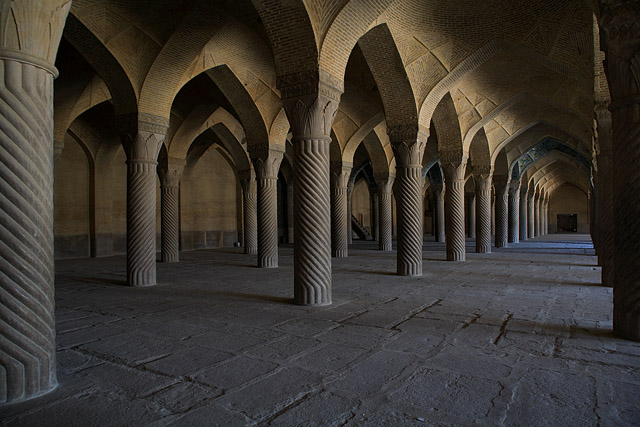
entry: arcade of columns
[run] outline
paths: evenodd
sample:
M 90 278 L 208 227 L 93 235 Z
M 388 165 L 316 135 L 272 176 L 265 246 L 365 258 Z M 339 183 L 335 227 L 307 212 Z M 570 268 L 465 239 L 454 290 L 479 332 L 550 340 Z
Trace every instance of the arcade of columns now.
M 550 199 L 558 185 L 576 178 L 550 162 L 517 163 L 543 137 L 564 132 L 572 140 L 585 141 L 579 126 L 554 124 L 554 115 L 580 115 L 535 99 L 530 90 L 510 93 L 501 107 L 475 107 L 464 112 L 463 105 L 479 95 L 460 97 L 474 82 L 465 78 L 495 60 L 500 67 L 501 56 L 523 60 L 517 40 L 495 42 L 501 35 L 488 34 L 483 41 L 488 48 L 449 58 L 448 70 L 426 89 L 418 83 L 413 63 L 426 68 L 428 61 L 407 48 L 385 50 L 394 36 L 399 47 L 409 43 L 396 27 L 413 25 L 408 18 L 416 10 L 392 1 L 348 2 L 311 2 L 315 6 L 284 6 L 284 2 L 252 2 L 273 50 L 275 82 L 283 110 L 270 129 L 255 130 L 250 113 L 237 110 L 246 135 L 247 167 L 237 173 L 242 187 L 245 253 L 258 255 L 258 267 L 278 268 L 276 187 L 278 171 L 286 150 L 276 128 L 289 128 L 293 171 L 294 299 L 299 305 L 331 305 L 331 258 L 348 256 L 352 157 L 333 158 L 332 133 L 339 134 L 335 123 L 345 112 L 349 87 L 341 77 L 356 42 L 369 65 L 384 107 L 385 119 L 368 129 L 387 128 L 377 136 L 387 140 L 387 170 L 375 169 L 379 250 L 392 250 L 392 194 L 397 202 L 397 274 L 421 276 L 425 154 L 434 139 L 443 182 L 432 181 L 436 240 L 446 240 L 447 261 L 465 261 L 465 215 L 478 253 L 491 253 L 492 196 L 495 200 L 495 247 L 547 234 Z M 56 53 L 63 33 L 80 50 L 103 36 L 95 35 L 79 40 L 77 32 L 92 24 L 81 8 L 66 0 L 2 0 L 0 28 L 2 83 L 0 91 L 0 175 L 2 312 L 0 326 L 0 399 L 7 402 L 30 399 L 56 387 L 55 354 L 53 216 L 54 124 L 53 101 Z M 598 71 L 600 49 L 595 49 L 595 94 L 585 102 L 597 125 L 587 129 L 590 159 L 592 235 L 603 273 L 603 285 L 614 288 L 614 333 L 627 339 L 640 340 L 640 246 L 640 169 L 640 2 L 603 1 L 597 5 L 579 4 L 578 19 L 596 17 L 606 69 Z M 118 56 L 91 59 L 112 95 L 117 128 L 127 158 L 127 278 L 129 286 L 153 286 L 156 282 L 156 175 L 161 179 L 162 262 L 179 261 L 179 190 L 186 157 L 172 150 L 158 162 L 159 155 L 169 139 L 171 99 L 199 62 L 199 55 L 216 32 L 194 31 L 221 22 L 212 5 L 198 3 L 183 20 L 194 25 L 175 28 L 162 51 L 147 71 L 139 89 L 127 91 L 115 84 L 127 74 L 116 66 Z M 502 114 L 540 102 L 539 119 L 526 121 L 500 136 L 496 129 Z M 568 61 L 554 66 L 551 56 L 531 50 L 562 84 L 564 73 L 573 77 L 584 63 L 574 59 L 589 53 L 566 50 Z M 224 95 L 241 105 L 249 95 L 229 92 Z M 540 0 L 538 14 L 558 2 Z M 472 178 L 476 189 L 465 194 L 465 184 Z M 457 117 L 463 129 L 451 132 Z M 463 11 L 446 11 L 442 19 Z M 472 38 L 487 30 L 480 25 Z M 514 170 L 513 165 L 526 165 L 526 170 Z M 480 116 L 465 122 L 467 114 Z M 400 72 L 402 78 L 385 80 Z M 520 26 L 529 20 L 524 12 Z M 567 10 L 562 19 L 573 18 Z

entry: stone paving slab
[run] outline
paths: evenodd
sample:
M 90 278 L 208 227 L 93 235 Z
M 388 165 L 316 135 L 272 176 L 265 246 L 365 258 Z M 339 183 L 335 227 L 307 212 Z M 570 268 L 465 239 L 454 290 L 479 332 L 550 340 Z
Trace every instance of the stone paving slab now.
M 23 426 L 80 426 L 305 425 L 387 426 L 454 425 L 640 425 L 640 343 L 621 340 L 612 334 L 612 289 L 600 286 L 600 271 L 590 241 L 583 235 L 549 235 L 484 254 L 474 254 L 470 239 L 466 263 L 447 263 L 442 243 L 424 241 L 423 277 L 396 277 L 395 253 L 375 251 L 375 242 L 358 242 L 350 247 L 350 257 L 333 261 L 333 305 L 319 308 L 293 306 L 293 249 L 280 247 L 280 268 L 265 270 L 254 268 L 256 257 L 233 248 L 182 253 L 180 264 L 158 264 L 159 286 L 141 289 L 125 287 L 124 257 L 61 261 L 56 264 L 56 309 L 59 388 L 36 400 L 0 407 L 0 424 Z

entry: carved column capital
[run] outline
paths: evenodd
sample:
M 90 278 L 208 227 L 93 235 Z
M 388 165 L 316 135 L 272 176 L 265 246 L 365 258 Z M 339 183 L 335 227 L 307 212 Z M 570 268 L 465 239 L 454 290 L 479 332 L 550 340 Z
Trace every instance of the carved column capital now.
M 445 183 L 448 181 L 463 181 L 465 177 L 465 174 L 468 157 L 462 150 L 448 150 L 446 151 L 440 152 L 440 161 L 445 177 Z
M 170 157 L 171 158 L 164 159 L 158 166 L 158 171 L 160 178 L 161 184 L 163 188 L 178 188 L 184 169 L 186 161 L 182 159 Z
M 332 187 L 341 188 L 347 188 L 352 169 L 352 164 L 344 162 L 337 161 L 335 162 L 330 162 L 330 180 Z
M 260 153 L 252 152 L 252 161 L 254 165 L 256 176 L 258 178 L 277 178 L 277 177 L 281 162 L 284 156 L 284 152 L 282 151 L 271 149 L 261 151 Z
M 426 146 L 426 140 L 416 139 L 410 139 L 397 142 L 392 142 L 393 151 L 396 158 L 396 168 L 411 167 L 422 167 L 422 160 Z
M 121 136 L 121 140 L 128 162 L 136 161 L 145 162 L 157 162 L 157 158 L 165 138 L 170 119 L 146 113 L 132 113 L 118 116 L 116 119 L 117 126 Z
M 395 177 L 384 174 L 384 176 L 374 176 L 374 177 L 379 194 L 391 194 L 393 189 L 393 185 L 395 181 Z
M 520 181 L 516 179 L 512 179 L 510 182 L 509 187 L 509 194 L 515 196 L 516 194 L 519 195 L 521 183 Z
M 283 99 L 283 102 L 290 124 L 295 139 L 330 139 L 331 129 L 339 105 L 339 100 L 321 93 L 315 93 Z

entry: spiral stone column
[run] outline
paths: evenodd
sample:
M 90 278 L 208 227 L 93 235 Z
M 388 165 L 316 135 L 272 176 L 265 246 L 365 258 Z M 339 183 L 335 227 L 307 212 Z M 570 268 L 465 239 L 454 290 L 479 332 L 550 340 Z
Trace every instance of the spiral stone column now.
M 476 188 L 476 253 L 491 253 L 491 188 L 492 176 L 491 169 L 488 165 L 483 167 L 473 166 Z
M 293 183 L 291 179 L 287 186 L 287 222 L 288 226 L 287 235 L 287 241 L 290 245 L 294 243 L 294 211 L 293 198 L 294 200 L 293 193 Z
M 464 261 L 466 249 L 464 222 L 464 198 L 465 174 L 467 159 L 467 155 L 460 151 L 440 152 L 440 159 L 444 174 L 444 179 L 446 187 L 445 198 L 446 220 L 445 218 L 446 233 L 447 261 Z
M 244 254 L 258 254 L 257 223 L 257 185 L 255 177 L 255 173 L 251 170 L 245 170 L 240 173 L 240 181 L 243 191 L 243 220 L 244 226 L 243 228 Z
M 381 174 L 380 176 L 376 176 L 376 182 L 378 190 L 379 208 L 379 250 L 384 251 L 392 251 L 392 190 L 394 179 L 387 174 Z
M 164 160 L 158 167 L 161 185 L 161 256 L 162 262 L 170 263 L 179 262 L 179 186 L 185 164 L 185 160 L 169 158 Z
M 395 183 L 398 223 L 397 262 L 397 275 L 410 276 L 422 275 L 423 220 L 422 183 L 422 158 L 426 144 L 426 138 L 404 135 L 400 138 L 395 132 L 402 133 L 393 128 L 389 129 L 396 159 L 396 179 Z
M 348 233 L 347 231 L 348 244 L 353 244 L 352 227 L 352 197 L 354 186 L 354 182 L 349 180 L 347 188 L 347 225 Z
M 541 234 L 543 235 L 547 235 L 548 233 L 548 203 L 549 197 L 548 193 L 546 193 L 542 203 L 541 210 Z
M 445 235 L 445 201 L 444 184 L 434 184 L 434 193 L 435 221 L 435 227 L 434 234 L 436 242 L 445 242 L 446 238 Z
M 331 174 L 330 178 L 331 188 L 332 228 L 332 257 L 341 258 L 348 256 L 348 239 L 347 234 L 348 230 L 347 215 L 347 187 L 352 167 L 343 165 L 342 162 L 335 162 L 330 165 Z
M 528 231 L 528 238 L 535 238 L 535 195 L 531 187 L 527 196 L 527 219 L 528 223 L 527 227 Z
M 274 268 L 278 267 L 278 235 L 277 212 L 277 176 L 284 152 L 270 149 L 253 158 L 254 167 L 256 175 L 257 187 L 257 223 L 258 245 L 258 267 L 263 268 Z
M 496 248 L 506 247 L 508 240 L 508 196 L 509 184 L 507 176 L 501 175 L 494 175 L 493 179 L 496 197 L 495 208 L 495 244 Z
M 466 203 L 467 207 L 466 209 L 467 215 L 467 237 L 475 239 L 476 237 L 476 200 L 475 193 L 466 193 L 465 198 Z
M 375 241 L 379 241 L 379 198 L 378 193 L 376 188 L 376 193 L 372 195 L 371 200 L 372 198 L 372 219 L 373 223 L 372 230 L 373 237 Z
M 336 114 L 341 93 L 339 81 L 317 81 L 317 74 L 308 75 L 302 73 L 279 78 L 278 85 L 283 96 L 283 101 L 293 136 L 294 203 L 295 207 L 294 218 L 295 239 L 294 248 L 294 301 L 301 305 L 324 305 L 331 304 L 331 216 L 329 164 L 330 152 L 330 135 L 332 124 Z
M 53 80 L 58 74 L 53 65 L 70 3 L 61 1 L 3 2 L 3 14 L 0 24 L 0 125 L 0 281 L 0 403 L 21 401 L 39 396 L 52 390 L 57 386 L 55 354 L 53 208 Z
M 640 135 L 640 35 L 639 31 L 640 13 L 640 2 L 617 2 L 601 5 L 600 20 L 602 47 L 606 55 L 606 70 L 611 95 L 612 139 L 613 199 L 613 209 L 615 213 L 614 232 L 614 262 L 615 280 L 613 292 L 614 305 L 613 316 L 614 333 L 620 337 L 640 341 L 640 256 L 640 217 L 638 213 L 640 209 Z
M 525 183 L 521 183 L 520 194 L 519 198 L 520 202 L 520 222 L 519 233 L 520 241 L 528 240 L 528 182 L 523 182 Z
M 520 181 L 513 178 L 509 186 L 509 207 L 508 211 L 509 223 L 509 227 L 508 231 L 509 235 L 508 239 L 509 243 L 519 243 L 520 229 L 519 225 L 520 217 Z
M 540 221 L 540 197 L 541 195 L 537 190 L 534 197 L 534 233 L 535 237 L 539 237 L 540 235 L 540 228 L 541 230 Z

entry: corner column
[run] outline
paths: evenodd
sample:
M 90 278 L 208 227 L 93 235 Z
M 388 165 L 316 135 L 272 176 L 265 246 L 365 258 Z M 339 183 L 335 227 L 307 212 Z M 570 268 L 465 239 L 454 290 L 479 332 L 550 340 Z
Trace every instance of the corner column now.
M 240 173 L 240 182 L 243 192 L 243 232 L 244 254 L 258 254 L 257 223 L 257 185 L 254 170 L 245 170 Z
M 446 221 L 445 219 L 446 233 L 447 261 L 464 261 L 466 249 L 464 222 L 464 197 L 465 175 L 467 159 L 467 155 L 460 151 L 454 151 L 452 152 L 440 152 L 440 159 L 444 174 L 444 180 L 446 187 L 445 197 Z
M 170 158 L 165 160 L 158 166 L 158 172 L 160 176 L 161 188 L 161 256 L 162 262 L 169 263 L 179 262 L 179 187 L 185 164 L 184 159 L 176 159 Z
M 284 152 L 271 149 L 267 149 L 258 156 L 254 150 L 252 153 L 257 185 L 257 224 L 258 246 L 258 267 L 263 268 L 274 268 L 278 267 L 278 235 L 277 212 L 277 184 L 279 167 L 283 157 Z
M 395 183 L 398 223 L 397 260 L 397 274 L 405 276 L 422 276 L 423 219 L 422 184 L 422 160 L 427 138 L 423 136 L 403 135 L 404 132 L 394 128 L 389 128 L 389 133 L 396 159 L 396 179 Z
M 520 234 L 519 224 L 520 218 L 520 181 L 513 178 L 509 186 L 509 207 L 508 211 L 509 223 L 509 227 L 508 231 L 509 235 L 508 240 L 509 243 L 518 243 Z
M 342 162 L 337 162 L 330 165 L 331 175 L 330 179 L 331 187 L 332 229 L 332 257 L 341 258 L 348 256 L 348 238 L 347 234 L 348 230 L 347 215 L 347 187 L 352 167 L 350 166 L 343 166 Z
M 378 190 L 379 208 L 379 250 L 384 251 L 392 251 L 392 189 L 394 181 L 394 178 L 385 174 L 382 176 L 376 176 L 376 182 Z
M 54 305 L 53 164 L 54 160 L 53 121 L 53 79 L 59 74 L 53 65 L 67 14 L 71 3 L 60 1 L 3 2 L 3 18 L 0 22 L 0 129 L 0 196 L 3 200 L 0 205 L 0 307 L 0 403 L 15 402 L 29 399 L 48 393 L 57 386 Z
M 490 167 L 480 167 L 474 166 L 474 176 L 476 187 L 476 253 L 491 253 L 491 187 L 492 175 Z

